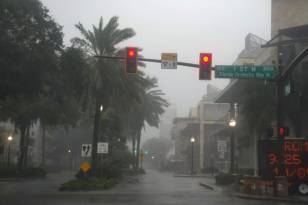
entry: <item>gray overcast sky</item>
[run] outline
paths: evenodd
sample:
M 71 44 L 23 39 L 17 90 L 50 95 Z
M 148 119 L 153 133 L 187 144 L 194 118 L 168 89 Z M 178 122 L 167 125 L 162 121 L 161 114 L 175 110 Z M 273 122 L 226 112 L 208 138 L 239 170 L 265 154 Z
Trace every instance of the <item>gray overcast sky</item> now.
M 73 25 L 79 22 L 83 23 L 86 27 L 90 29 L 92 24 L 97 24 L 101 15 L 106 23 L 113 15 L 119 16 L 120 27 L 132 27 L 138 35 L 120 46 L 136 46 L 144 49 L 142 55 L 149 58 L 160 58 L 161 52 L 174 52 L 178 53 L 178 60 L 187 62 L 198 63 L 198 57 L 200 52 L 209 52 L 213 53 L 213 64 L 232 64 L 239 53 L 244 47 L 244 39 L 247 34 L 251 32 L 267 40 L 270 38 L 270 17 L 271 5 L 270 0 L 42 0 L 43 4 L 49 9 L 51 14 L 58 23 L 64 27 L 65 39 L 66 44 L 69 44 L 69 39 L 80 35 Z M 144 71 L 150 75 L 155 76 L 159 79 L 159 86 L 166 94 L 168 100 L 176 106 L 178 115 L 183 116 L 187 115 L 189 107 L 196 105 L 206 91 L 206 86 L 209 81 L 198 81 L 198 69 L 180 67 L 176 70 L 168 71 L 160 70 L 160 64 L 154 64 L 148 63 Z M 228 80 L 212 80 L 210 83 L 222 89 L 227 84 Z

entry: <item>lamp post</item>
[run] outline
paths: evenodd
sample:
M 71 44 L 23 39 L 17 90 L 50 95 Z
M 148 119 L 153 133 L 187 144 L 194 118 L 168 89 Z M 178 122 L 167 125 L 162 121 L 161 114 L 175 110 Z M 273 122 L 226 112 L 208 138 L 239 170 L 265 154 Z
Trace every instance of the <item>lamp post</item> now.
M 7 165 L 9 168 L 10 164 L 10 146 L 11 142 L 13 139 L 13 137 L 12 136 L 8 136 L 8 152 Z
M 236 126 L 236 121 L 233 119 L 232 118 L 229 122 L 229 127 L 231 128 L 231 132 L 230 147 L 230 172 L 231 174 L 234 173 L 234 166 L 235 168 L 234 163 L 234 129 Z
M 195 138 L 193 137 L 191 137 L 190 140 L 192 147 L 191 151 L 192 149 L 191 154 L 191 175 L 193 175 L 193 168 L 194 154 L 194 146 Z

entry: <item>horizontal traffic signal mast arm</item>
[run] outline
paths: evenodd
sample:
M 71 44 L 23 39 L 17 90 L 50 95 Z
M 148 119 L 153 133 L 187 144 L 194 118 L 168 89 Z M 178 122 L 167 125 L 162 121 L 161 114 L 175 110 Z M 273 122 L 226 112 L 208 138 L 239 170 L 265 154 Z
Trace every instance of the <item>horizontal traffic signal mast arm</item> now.
M 184 62 L 177 62 L 177 66 L 178 65 L 189 67 L 199 68 L 199 64 L 188 63 Z M 142 58 L 137 58 L 138 61 L 151 62 L 157 63 L 161 63 L 161 60 L 159 59 Z M 96 56 L 94 57 L 101 58 L 110 59 L 121 60 L 125 60 L 125 57 L 113 56 Z M 213 71 L 214 69 L 214 67 L 210 67 L 212 68 Z

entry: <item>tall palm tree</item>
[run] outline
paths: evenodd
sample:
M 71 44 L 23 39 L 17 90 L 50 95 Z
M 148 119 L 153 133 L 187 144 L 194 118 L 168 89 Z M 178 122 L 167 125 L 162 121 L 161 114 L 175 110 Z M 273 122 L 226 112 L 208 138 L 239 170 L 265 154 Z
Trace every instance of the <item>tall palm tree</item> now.
M 121 72 L 120 66 L 116 66 L 118 62 L 98 58 L 100 59 L 95 60 L 95 78 L 93 84 L 94 107 L 95 107 L 92 147 L 92 167 L 95 174 L 97 166 L 97 152 L 96 154 L 99 131 L 100 117 L 101 112 L 100 107 L 103 105 L 105 111 L 112 103 L 112 96 L 117 94 L 120 88 L 121 89 L 125 90 L 125 84 L 122 77 L 121 79 L 118 74 Z M 74 38 L 72 42 L 81 46 L 87 50 L 90 55 L 99 56 L 103 55 L 114 56 L 118 54 L 120 50 L 117 46 L 120 43 L 134 36 L 135 32 L 130 28 L 118 29 L 118 17 L 112 17 L 107 24 L 103 27 L 103 19 L 101 18 L 97 27 L 93 25 L 93 30 L 86 30 L 81 23 L 75 25 L 82 35 L 83 38 Z
M 140 101 L 133 106 L 133 126 L 136 136 L 136 141 L 137 149 L 136 147 L 137 152 L 135 156 L 135 168 L 139 168 L 139 158 L 140 150 L 141 132 L 144 127 L 146 123 L 151 126 L 158 127 L 159 123 L 159 116 L 164 113 L 164 108 L 169 105 L 167 101 L 162 97 L 165 94 L 157 88 L 157 78 L 146 78 L 147 83 L 148 82 L 147 86 L 140 89 Z

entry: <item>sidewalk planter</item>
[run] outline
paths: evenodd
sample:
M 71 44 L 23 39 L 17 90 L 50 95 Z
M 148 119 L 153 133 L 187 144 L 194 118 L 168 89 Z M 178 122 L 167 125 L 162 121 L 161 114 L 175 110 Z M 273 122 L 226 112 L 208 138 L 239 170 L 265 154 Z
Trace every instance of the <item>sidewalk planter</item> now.
M 249 176 L 245 176 L 244 179 L 244 183 L 242 191 L 243 192 L 246 194 L 257 195 L 269 196 L 273 196 L 274 191 L 273 182 L 272 180 L 267 180 L 260 178 L 262 177 Z
M 275 188 L 276 196 L 280 197 L 284 197 L 288 196 L 288 182 L 287 177 L 283 176 L 279 176 L 275 177 Z
M 236 175 L 229 174 L 225 173 L 221 173 L 215 176 L 215 180 L 217 185 L 229 185 L 234 183 L 237 182 L 238 176 Z

